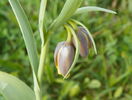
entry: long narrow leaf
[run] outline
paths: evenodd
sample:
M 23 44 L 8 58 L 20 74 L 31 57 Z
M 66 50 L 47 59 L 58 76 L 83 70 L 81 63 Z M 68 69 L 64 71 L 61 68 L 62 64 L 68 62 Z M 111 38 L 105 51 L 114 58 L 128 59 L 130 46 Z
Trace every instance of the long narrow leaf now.
M 67 0 L 60 14 L 59 15 L 54 21 L 50 28 L 51 29 L 56 29 L 56 28 L 64 23 L 65 23 L 66 20 L 71 17 L 80 5 L 83 0 Z
M 33 91 L 23 82 L 15 77 L 4 72 L 1 72 L 0 70 L 0 94 L 2 94 L 6 100 L 35 100 L 35 95 Z
M 114 11 L 103 8 L 93 6 L 90 6 L 86 7 L 78 8 L 74 15 L 79 14 L 80 14 L 92 11 L 100 11 L 109 13 L 116 14 L 116 12 Z
M 28 54 L 31 65 L 33 70 L 37 73 L 38 61 L 37 49 L 35 43 L 35 41 L 33 37 L 33 32 L 31 28 L 28 20 L 24 12 L 24 11 L 21 6 L 19 2 L 17 1 L 19 0 L 9 0 L 9 2 L 11 6 L 16 17 L 20 27 L 24 40 Z
M 32 69 L 33 77 L 34 81 L 33 79 L 34 83 L 34 88 L 36 99 L 39 100 L 40 96 L 39 94 L 40 90 L 36 75 L 37 74 L 39 59 L 38 60 L 37 49 L 35 43 L 34 37 L 33 36 L 33 32 L 31 28 L 30 24 L 27 17 L 26 16 L 26 15 L 19 2 L 17 1 L 19 0 L 9 0 L 9 2 L 11 6 L 16 17 L 19 24 L 20 28 L 21 29 L 24 40 L 28 54 Z M 9 100 L 14 100 L 12 99 L 11 99 Z M 24 99 L 22 100 L 27 100 L 25 99 Z
M 43 45 L 44 43 L 44 31 L 43 33 L 44 30 L 43 29 L 44 25 L 43 27 L 44 21 L 45 12 L 47 1 L 48 0 L 41 0 L 40 10 L 39 15 L 39 27 L 40 35 L 42 43 Z M 46 31 L 46 30 L 45 29 L 45 31 Z

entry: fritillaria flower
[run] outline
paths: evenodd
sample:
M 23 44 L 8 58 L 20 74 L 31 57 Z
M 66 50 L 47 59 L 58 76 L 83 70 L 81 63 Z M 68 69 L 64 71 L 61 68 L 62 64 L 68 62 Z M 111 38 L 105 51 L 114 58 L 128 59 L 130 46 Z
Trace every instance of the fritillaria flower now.
M 80 55 L 83 57 L 87 57 L 89 52 L 89 50 L 91 43 L 89 42 L 91 42 L 89 38 L 86 30 L 84 30 L 86 29 L 82 27 L 78 27 L 77 32 L 77 36 L 80 43 L 79 45 L 80 49 L 79 47 Z M 75 44 L 73 39 L 73 41 L 74 46 Z
M 75 51 L 74 52 L 74 47 L 71 42 L 70 42 L 64 41 L 66 42 L 62 42 L 58 43 L 57 47 L 56 47 L 54 55 L 54 61 L 58 71 L 58 74 L 60 74 L 64 76 L 66 75 L 68 71 L 71 66 L 74 59 Z

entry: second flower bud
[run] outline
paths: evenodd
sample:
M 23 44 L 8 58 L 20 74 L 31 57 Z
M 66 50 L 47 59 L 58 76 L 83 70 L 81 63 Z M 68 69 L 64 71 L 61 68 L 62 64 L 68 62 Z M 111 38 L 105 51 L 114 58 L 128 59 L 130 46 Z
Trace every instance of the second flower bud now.
M 76 31 L 78 39 L 80 43 L 79 46 L 80 55 L 83 57 L 87 57 L 89 53 L 89 49 L 91 45 L 91 42 L 87 34 L 87 30 L 86 32 L 85 28 L 81 27 L 78 27 L 77 32 Z M 74 38 L 73 40 L 73 44 L 75 45 Z

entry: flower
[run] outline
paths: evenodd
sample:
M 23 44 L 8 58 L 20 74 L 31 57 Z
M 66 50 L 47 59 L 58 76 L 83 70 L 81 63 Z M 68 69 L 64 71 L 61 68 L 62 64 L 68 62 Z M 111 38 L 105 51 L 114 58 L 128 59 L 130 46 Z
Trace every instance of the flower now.
M 55 50 L 54 57 L 54 61 L 58 71 L 58 74 L 60 74 L 64 76 L 66 75 L 73 62 L 75 54 L 74 47 L 71 42 L 67 42 L 66 41 L 62 42 L 58 43 L 58 44 Z
M 79 47 L 80 54 L 83 58 L 84 57 L 88 56 L 89 51 L 88 51 L 91 46 L 91 42 L 89 38 L 86 30 L 84 30 L 86 29 L 82 27 L 78 27 L 77 32 L 77 36 L 80 43 L 79 45 L 80 49 Z M 73 38 L 73 43 L 75 46 L 74 40 Z

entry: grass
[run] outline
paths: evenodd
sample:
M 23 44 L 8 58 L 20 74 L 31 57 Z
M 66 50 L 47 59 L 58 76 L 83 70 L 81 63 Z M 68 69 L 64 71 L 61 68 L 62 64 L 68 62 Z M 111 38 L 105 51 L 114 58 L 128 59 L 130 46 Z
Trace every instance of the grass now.
M 59 41 L 65 40 L 65 35 L 63 29 L 61 28 L 57 31 L 55 33 L 52 38 L 50 49 L 48 56 L 47 63 L 45 69 L 43 80 L 44 84 L 43 91 L 44 96 L 43 99 L 46 100 L 66 100 L 68 99 L 75 100 L 131 100 L 132 98 L 132 78 L 131 80 L 132 72 L 132 61 L 131 63 L 132 56 L 131 51 L 132 53 L 132 31 L 131 24 L 132 26 L 131 19 L 132 15 L 130 14 L 132 10 L 131 10 L 129 6 L 126 6 L 127 2 L 126 3 L 123 1 L 114 7 L 112 6 L 112 2 L 109 0 L 96 2 L 96 0 L 85 0 L 84 5 L 88 4 L 90 5 L 94 5 L 106 7 L 117 10 L 117 16 L 113 15 L 101 13 L 92 13 L 81 15 L 76 17 L 87 26 L 93 35 L 94 36 L 98 51 L 98 56 L 94 55 L 94 51 L 90 48 L 90 54 L 88 58 L 84 59 L 80 58 L 77 63 L 72 72 L 69 79 L 63 80 L 61 76 L 57 75 L 57 72 L 55 67 L 53 62 L 53 55 L 54 49 L 56 45 Z M 0 70 L 10 73 L 18 77 L 28 84 L 28 85 L 32 87 L 31 82 L 32 84 L 32 78 L 30 66 L 28 60 L 27 53 L 25 49 L 24 43 L 19 30 L 18 25 L 12 12 L 7 1 L 1 1 L 0 4 L 0 37 Z M 38 30 L 38 22 L 37 18 L 38 18 L 37 8 L 34 7 L 36 3 L 29 0 L 21 1 L 22 5 L 24 7 L 32 26 L 35 38 L 38 42 L 40 42 Z M 48 8 L 46 12 L 48 16 L 44 19 L 47 23 L 46 28 L 52 20 L 58 15 L 64 2 L 58 2 L 58 0 L 53 1 L 49 0 Z M 39 52 L 41 47 L 37 44 Z M 103 2 L 103 5 L 102 5 L 98 2 Z M 55 9 L 51 9 L 52 6 Z M 0 95 L 0 100 L 2 98 Z

